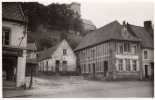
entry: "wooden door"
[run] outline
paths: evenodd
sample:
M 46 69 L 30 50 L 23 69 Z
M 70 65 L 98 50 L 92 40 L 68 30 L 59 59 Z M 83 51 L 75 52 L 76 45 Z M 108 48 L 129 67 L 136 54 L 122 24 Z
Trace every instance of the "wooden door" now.
M 106 77 L 108 70 L 108 62 L 106 61 L 104 61 L 104 76 Z
M 56 60 L 56 73 L 59 72 L 60 61 L 58 60 Z
M 145 65 L 145 78 L 148 78 L 148 65 Z

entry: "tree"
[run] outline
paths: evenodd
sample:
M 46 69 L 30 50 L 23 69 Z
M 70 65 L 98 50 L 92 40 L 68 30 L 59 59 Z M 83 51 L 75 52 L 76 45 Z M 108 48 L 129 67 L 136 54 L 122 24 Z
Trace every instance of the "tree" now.
M 81 20 L 79 15 L 69 8 L 69 5 L 65 4 L 63 4 L 53 3 L 48 6 L 45 6 L 40 4 L 36 2 L 28 3 L 23 3 L 22 8 L 23 6 L 24 12 L 28 17 L 29 21 L 29 25 L 28 25 L 31 31 L 35 31 L 38 25 L 42 24 L 46 26 L 50 27 L 50 29 L 62 30 L 69 31 L 67 30 L 72 30 L 76 31 L 81 32 L 82 28 L 82 20 Z

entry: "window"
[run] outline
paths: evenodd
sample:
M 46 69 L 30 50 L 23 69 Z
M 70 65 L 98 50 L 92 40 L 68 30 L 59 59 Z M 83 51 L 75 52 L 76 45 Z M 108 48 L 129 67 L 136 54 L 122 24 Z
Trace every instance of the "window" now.
M 119 71 L 123 71 L 123 60 L 122 59 L 118 59 L 118 69 Z
M 121 53 L 122 55 L 123 51 L 123 45 L 119 45 L 119 53 Z
M 88 66 L 89 72 L 91 72 L 91 67 L 89 63 Z
M 129 59 L 125 59 L 126 63 L 126 70 L 129 71 L 131 70 L 130 61 Z
M 124 52 L 130 52 L 130 44 L 128 43 L 124 43 Z
M 148 59 L 148 52 L 146 51 L 144 51 L 144 59 Z
M 96 56 L 95 55 L 95 50 L 93 48 L 91 52 L 92 57 Z
M 5 45 L 9 45 L 10 43 L 10 29 L 4 28 L 3 27 L 2 34 L 2 44 Z
M 136 54 L 137 48 L 137 46 L 132 46 L 132 53 L 135 54 Z
M 46 68 L 48 72 L 48 60 L 46 63 Z
M 99 70 L 98 62 L 96 62 L 96 72 L 100 71 Z
M 132 61 L 133 71 L 137 71 L 137 60 L 134 60 Z
M 63 69 L 62 67 L 63 71 L 67 71 L 67 61 L 63 61 L 62 65 Z
M 83 70 L 84 74 L 86 71 L 86 65 L 84 63 Z
M 66 55 L 67 54 L 67 50 L 65 49 L 63 49 L 63 55 Z

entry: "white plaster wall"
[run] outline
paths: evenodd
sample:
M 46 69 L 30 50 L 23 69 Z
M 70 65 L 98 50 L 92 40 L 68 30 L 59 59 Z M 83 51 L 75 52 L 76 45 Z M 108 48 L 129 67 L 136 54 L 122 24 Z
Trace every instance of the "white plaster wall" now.
M 60 60 L 60 63 L 62 63 L 62 61 L 67 61 L 67 67 L 68 65 L 67 70 L 68 71 L 75 71 L 76 69 L 76 57 L 73 51 L 69 45 L 64 39 L 62 42 L 54 53 L 52 57 L 53 60 L 54 58 L 53 63 L 55 63 L 54 59 L 55 60 Z M 67 54 L 65 55 L 63 55 L 63 49 L 66 49 L 67 50 Z M 61 68 L 60 69 L 61 71 Z
M 25 35 L 23 34 L 25 30 L 25 25 L 17 23 L 5 21 L 3 21 L 2 25 L 3 27 L 7 27 L 11 29 L 11 30 L 10 45 L 15 46 L 19 46 L 20 40 L 21 42 L 21 37 L 22 37 Z M 24 39 L 23 39 L 21 44 L 20 47 L 26 47 L 27 45 L 27 34 Z
M 52 71 L 55 72 L 56 60 L 59 60 L 60 61 L 60 65 L 59 69 L 61 72 L 62 68 L 62 63 L 63 61 L 67 61 L 67 71 L 76 71 L 76 56 L 71 48 L 68 43 L 64 40 L 60 43 L 60 44 L 56 50 L 53 54 L 53 56 L 51 53 L 51 57 L 43 60 L 41 62 L 40 60 L 39 68 L 40 66 L 40 71 L 43 71 L 42 68 L 43 70 L 43 65 L 41 63 L 45 64 L 44 65 L 44 71 L 45 71 L 47 71 L 47 68 L 45 67 L 47 60 L 48 62 L 48 71 Z M 65 55 L 63 55 L 63 49 L 66 49 L 67 50 L 67 54 Z
M 25 73 L 26 59 L 26 52 L 24 49 L 23 56 L 24 57 L 18 57 L 17 66 L 17 80 L 16 87 L 19 87 L 25 84 Z
M 142 58 L 144 62 L 149 60 L 153 61 L 154 57 L 154 53 L 153 49 L 143 49 L 142 52 Z M 144 51 L 147 51 L 148 53 L 148 59 L 144 59 Z
M 18 47 L 20 43 L 21 39 L 21 37 L 25 36 L 24 35 L 23 33 L 25 30 L 25 25 L 17 23 L 5 21 L 3 21 L 2 24 L 3 27 L 6 27 L 10 29 L 11 30 L 10 41 L 10 46 L 14 46 Z M 25 74 L 26 58 L 26 50 L 23 50 L 23 54 L 22 57 L 18 57 L 17 62 L 17 81 L 16 86 L 19 87 L 20 87 L 20 86 L 25 84 Z M 27 33 L 21 43 L 20 47 L 25 47 L 26 49 L 27 43 Z
M 148 74 L 150 77 L 152 73 L 151 64 L 149 63 L 154 62 L 154 53 L 153 49 L 143 49 L 142 52 L 142 58 L 143 72 L 143 78 L 145 75 L 145 65 L 148 65 Z M 144 59 L 144 51 L 148 51 L 148 59 Z

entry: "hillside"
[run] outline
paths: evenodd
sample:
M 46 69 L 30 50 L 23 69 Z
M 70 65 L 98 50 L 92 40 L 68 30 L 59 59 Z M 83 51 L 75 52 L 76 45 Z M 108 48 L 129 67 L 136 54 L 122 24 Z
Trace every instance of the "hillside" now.
M 68 41 L 69 43 L 73 49 L 77 46 L 83 36 L 82 33 L 83 30 L 82 23 L 80 16 L 73 12 L 72 10 L 68 9 L 69 6 L 65 4 L 53 4 L 46 6 L 43 5 L 36 2 L 31 2 L 33 3 L 23 3 L 22 6 L 24 13 L 28 18 L 29 23 L 28 24 L 28 42 L 36 42 L 39 49 L 39 50 L 43 50 L 44 48 L 48 48 L 54 45 L 63 39 L 69 40 Z M 77 35 L 77 33 L 80 33 L 80 35 Z

